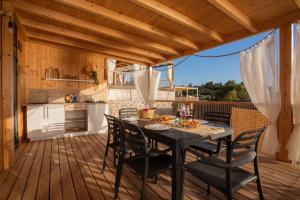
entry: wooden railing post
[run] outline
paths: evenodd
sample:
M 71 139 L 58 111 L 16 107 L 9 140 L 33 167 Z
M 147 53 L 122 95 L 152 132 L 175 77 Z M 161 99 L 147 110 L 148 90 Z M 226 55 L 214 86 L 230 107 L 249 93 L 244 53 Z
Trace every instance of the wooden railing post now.
M 293 118 L 292 114 L 291 95 L 291 70 L 292 58 L 291 54 L 292 48 L 292 28 L 291 24 L 287 24 L 280 27 L 280 79 L 281 101 L 281 110 L 277 121 L 278 133 L 278 138 L 280 145 L 280 150 L 277 154 L 277 159 L 283 161 L 288 161 L 288 153 L 285 147 L 293 128 Z

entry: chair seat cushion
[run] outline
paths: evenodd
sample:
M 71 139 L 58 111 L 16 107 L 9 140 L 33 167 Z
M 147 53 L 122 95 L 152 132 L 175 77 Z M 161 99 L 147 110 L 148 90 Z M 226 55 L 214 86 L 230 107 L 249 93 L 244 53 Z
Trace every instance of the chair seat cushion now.
M 190 146 L 190 148 L 192 148 L 199 151 L 209 154 L 216 154 L 217 152 L 217 147 L 218 149 L 217 143 L 209 142 L 203 142 L 199 143 L 200 144 Z M 221 151 L 225 149 L 225 146 L 223 145 L 221 145 L 220 150 Z
M 209 162 L 201 160 L 200 160 L 193 162 L 186 165 L 186 170 L 197 177 L 201 180 L 224 192 L 226 192 L 226 169 L 221 167 L 218 167 L 209 163 Z M 231 175 L 232 187 L 233 191 L 237 190 L 247 183 L 257 178 L 256 177 L 256 176 L 249 172 L 243 169 L 236 167 L 231 169 Z M 214 158 L 213 161 L 215 162 L 219 162 L 224 164 L 224 161 Z
M 149 167 L 148 176 L 149 178 L 171 169 L 172 163 L 172 158 L 170 155 L 164 154 L 163 155 L 159 155 L 154 157 L 150 156 L 149 159 Z M 132 158 L 129 158 L 125 160 L 125 163 L 131 168 L 138 174 L 141 176 L 143 176 L 144 172 L 144 157 L 136 157 Z

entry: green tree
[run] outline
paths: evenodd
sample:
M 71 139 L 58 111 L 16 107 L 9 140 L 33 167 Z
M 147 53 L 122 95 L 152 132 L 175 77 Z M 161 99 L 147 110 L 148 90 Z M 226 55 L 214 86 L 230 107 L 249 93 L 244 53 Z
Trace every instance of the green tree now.
M 193 87 L 197 87 L 199 92 L 199 99 L 213 100 L 218 101 L 218 100 L 237 101 L 250 101 L 250 99 L 247 91 L 243 83 L 237 83 L 233 80 L 228 80 L 225 84 L 219 83 L 215 83 L 211 81 L 205 83 L 198 86 L 193 85 Z M 188 85 L 192 86 L 192 84 Z

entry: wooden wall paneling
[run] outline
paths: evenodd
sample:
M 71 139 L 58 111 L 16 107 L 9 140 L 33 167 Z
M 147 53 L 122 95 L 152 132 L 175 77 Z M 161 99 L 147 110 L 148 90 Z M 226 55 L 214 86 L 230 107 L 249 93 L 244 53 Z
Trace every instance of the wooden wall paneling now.
M 104 78 L 105 57 L 103 55 L 75 48 L 43 42 L 31 41 L 27 43 L 26 51 L 30 54 L 27 58 L 27 52 L 25 58 L 25 65 L 29 67 L 25 74 L 26 78 L 29 83 L 26 87 L 26 96 L 29 97 L 31 90 L 45 90 L 49 89 L 50 96 L 56 90 L 66 91 L 67 92 L 58 98 L 62 100 L 65 94 L 71 91 L 76 91 L 82 97 L 88 98 L 87 97 L 92 94 L 97 96 L 97 100 L 106 100 L 106 81 Z M 82 68 L 88 65 L 97 66 L 97 72 L 100 83 L 97 88 L 94 84 L 88 83 L 67 82 L 57 81 L 47 81 L 43 80 L 46 68 L 51 67 L 59 69 L 61 78 L 65 74 L 79 76 L 80 79 L 88 79 L 87 75 L 82 74 Z M 30 74 L 32 76 L 26 76 Z M 27 103 L 29 100 L 27 97 Z
M 292 44 L 292 27 L 290 23 L 287 24 L 280 27 L 280 79 L 281 101 L 281 110 L 277 121 L 278 129 L 278 137 L 280 145 L 280 151 L 277 155 L 277 159 L 283 161 L 288 161 L 288 152 L 285 148 L 288 139 L 292 132 L 293 128 L 293 120 L 291 100 L 291 66 L 292 62 L 291 58 Z
M 13 131 L 13 121 L 14 123 L 13 114 L 13 78 L 12 80 L 13 74 L 13 35 L 8 32 L 8 27 L 7 25 L 9 21 L 9 17 L 5 16 L 2 19 L 2 42 L 3 40 L 2 47 L 2 72 L 1 76 L 2 84 L 2 108 L 3 106 L 2 115 L 3 125 L 2 129 L 3 143 L 3 165 L 4 169 L 5 169 L 12 165 L 13 161 L 14 142 Z M 13 8 L 11 2 L 7 1 L 2 1 L 3 10 L 4 9 L 11 11 Z

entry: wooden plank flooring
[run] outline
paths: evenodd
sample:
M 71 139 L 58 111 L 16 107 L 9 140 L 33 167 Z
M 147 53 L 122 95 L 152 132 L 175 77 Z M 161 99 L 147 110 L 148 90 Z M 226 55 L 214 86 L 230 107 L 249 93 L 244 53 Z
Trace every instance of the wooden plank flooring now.
M 16 160 L 13 167 L 0 173 L 0 199 L 81 199 L 113 199 L 113 188 L 115 173 L 115 169 L 112 163 L 112 158 L 111 151 L 108 161 L 108 165 L 104 173 L 101 173 L 106 135 L 91 135 L 70 138 L 66 138 L 43 141 L 32 142 L 22 145 L 16 153 Z M 296 200 L 300 199 L 300 166 L 273 160 L 269 158 L 260 158 L 260 170 L 266 199 L 276 199 L 274 200 L 287 199 Z M 225 199 L 224 195 L 220 192 L 213 188 L 209 197 L 206 196 L 206 184 L 197 179 L 189 173 L 186 173 L 184 188 L 184 199 L 210 199 L 214 200 Z M 139 199 L 141 179 L 125 166 L 121 184 L 119 199 Z M 147 187 L 146 199 L 171 199 L 171 178 L 168 172 L 160 176 L 156 185 L 150 180 Z M 258 199 L 255 183 L 251 183 L 240 190 L 234 195 L 235 199 L 241 200 Z M 253 166 L 249 166 L 244 167 L 251 170 Z M 188 159 L 193 159 L 192 155 L 188 155 Z

